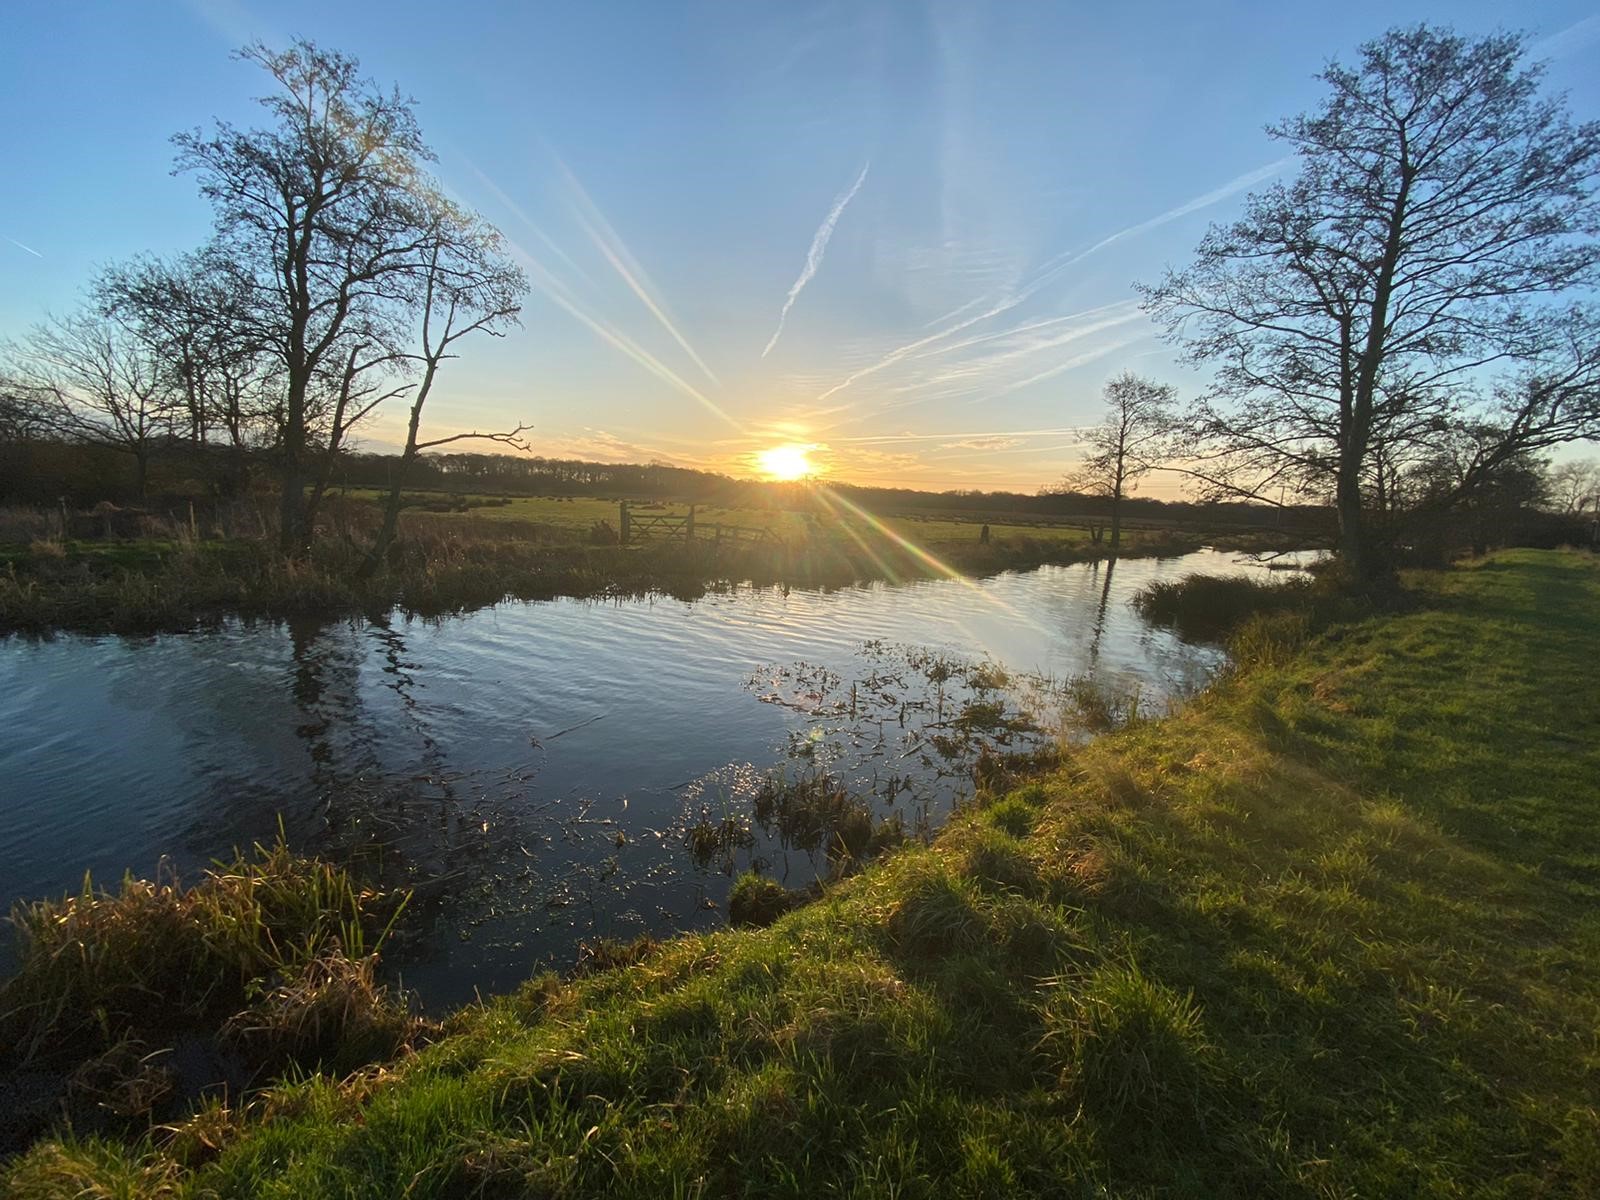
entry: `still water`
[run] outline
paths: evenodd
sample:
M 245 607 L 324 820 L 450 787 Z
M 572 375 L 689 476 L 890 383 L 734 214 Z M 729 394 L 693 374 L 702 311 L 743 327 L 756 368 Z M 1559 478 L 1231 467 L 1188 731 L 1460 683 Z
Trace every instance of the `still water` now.
M 167 863 L 188 876 L 234 847 L 274 838 L 281 823 L 296 850 L 359 856 L 418 888 L 417 936 L 390 963 L 430 1007 L 513 986 L 542 964 L 569 965 L 581 940 L 711 927 L 721 923 L 732 873 L 753 864 L 795 885 L 827 869 L 825 860 L 751 821 L 752 798 L 768 774 L 830 771 L 872 796 L 876 813 L 901 812 L 911 833 L 934 828 L 965 786 L 963 760 L 930 750 L 956 707 L 988 694 L 928 669 L 928 662 L 988 663 L 1053 681 L 1089 676 L 1150 706 L 1204 685 L 1222 655 L 1143 624 L 1127 601 L 1145 582 L 1189 573 L 1258 570 L 1227 554 L 1206 551 L 1179 558 L 1045 568 L 979 580 L 867 585 L 829 592 L 747 589 L 697 600 L 514 603 L 436 622 L 235 625 L 195 635 L 0 642 L 0 903 L 75 890 L 87 870 L 102 884 Z M 749 836 L 704 862 L 685 846 L 692 825 L 731 820 Z

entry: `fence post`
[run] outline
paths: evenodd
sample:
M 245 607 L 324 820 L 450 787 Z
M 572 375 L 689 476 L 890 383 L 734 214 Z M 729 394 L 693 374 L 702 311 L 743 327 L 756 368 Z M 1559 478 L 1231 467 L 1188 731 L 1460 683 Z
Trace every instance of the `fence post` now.
M 695 532 L 695 505 L 691 503 L 689 510 L 685 527 L 685 540 L 686 544 L 690 543 L 694 540 Z
M 619 530 L 619 543 L 624 546 L 628 545 L 630 541 L 630 522 L 629 505 L 627 501 L 623 499 L 620 503 Z

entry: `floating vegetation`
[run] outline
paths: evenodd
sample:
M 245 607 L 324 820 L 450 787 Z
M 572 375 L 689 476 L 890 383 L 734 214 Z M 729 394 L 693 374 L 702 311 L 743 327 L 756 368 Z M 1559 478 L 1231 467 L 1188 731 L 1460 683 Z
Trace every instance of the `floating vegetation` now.
M 868 804 L 838 779 L 825 773 L 788 780 L 777 774 L 769 777 L 754 799 L 755 819 L 766 829 L 774 832 L 785 848 L 796 848 L 808 853 L 825 852 L 829 863 L 837 866 L 871 858 L 904 840 L 904 823 L 898 811 L 881 820 L 875 819 Z
M 733 867 L 732 851 L 748 848 L 754 844 L 754 836 L 747 816 L 727 810 L 719 816 L 712 813 L 709 808 L 702 808 L 698 817 L 685 834 L 685 843 L 696 863 L 703 867 L 720 860 L 724 866 L 725 873 L 731 874 Z

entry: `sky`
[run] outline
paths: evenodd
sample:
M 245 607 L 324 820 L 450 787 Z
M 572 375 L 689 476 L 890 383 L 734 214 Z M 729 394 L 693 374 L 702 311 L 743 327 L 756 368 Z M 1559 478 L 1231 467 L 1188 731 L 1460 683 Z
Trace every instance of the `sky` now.
M 296 0 L 12 0 L 0 9 L 0 116 L 6 163 L 0 194 L 0 337 L 19 336 L 46 314 L 71 311 L 98 268 L 139 253 L 182 253 L 206 239 L 211 217 L 190 176 L 173 176 L 171 134 L 222 119 L 259 124 L 267 76 L 229 51 L 257 37 L 276 47 L 303 36 L 360 58 L 364 73 L 413 97 L 443 185 L 503 231 L 534 285 L 517 331 L 468 344 L 441 376 L 427 410 L 427 436 L 529 422 L 536 453 L 614 461 L 658 461 L 755 476 L 772 447 L 801 447 L 814 470 L 843 480 L 896 486 L 1036 490 L 1072 469 L 1108 377 L 1130 369 L 1193 393 L 1203 384 L 1140 311 L 1133 285 L 1184 263 L 1209 223 L 1232 218 L 1248 192 L 1294 167 L 1263 127 L 1318 103 L 1317 70 L 1395 24 L 1443 20 L 1470 34 L 1504 29 L 1509 6 L 1475 0 L 1193 3 L 642 0 L 571 4 L 301 3 Z M 1600 117 L 1600 10 L 1586 3 L 1522 3 L 1514 11 L 1579 120 Z M 363 430 L 367 447 L 389 449 L 404 437 L 398 408 Z

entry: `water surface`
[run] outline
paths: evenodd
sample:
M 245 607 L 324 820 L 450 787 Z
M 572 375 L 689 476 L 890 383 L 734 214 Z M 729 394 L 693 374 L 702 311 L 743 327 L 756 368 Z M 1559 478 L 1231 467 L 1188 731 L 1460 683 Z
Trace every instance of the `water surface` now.
M 908 646 L 1060 680 L 1086 674 L 1123 690 L 1137 685 L 1146 706 L 1204 685 L 1222 655 L 1143 624 L 1127 600 L 1145 582 L 1192 572 L 1260 569 L 1209 550 L 1179 558 L 1054 567 L 978 580 L 865 585 L 830 592 L 747 589 L 697 600 L 519 602 L 435 622 L 230 625 L 214 632 L 144 638 L 75 637 L 0 643 L 0 902 L 66 892 L 88 872 L 107 885 L 129 870 L 148 875 L 162 859 L 191 874 L 210 860 L 284 829 L 297 850 L 386 857 L 386 869 L 420 886 L 422 936 L 398 958 L 403 981 L 434 1006 L 513 986 L 542 963 L 569 964 L 581 939 L 704 928 L 720 923 L 732 872 L 753 862 L 794 884 L 810 880 L 826 864 L 757 827 L 749 843 L 702 864 L 685 850 L 685 829 L 708 814 L 747 820 L 751 797 L 769 772 L 833 769 L 871 790 L 879 814 L 902 809 L 913 827 L 936 825 L 965 784 L 910 725 L 941 725 L 945 688 L 904 669 Z M 822 707 L 899 671 L 898 692 L 873 711 Z M 905 791 L 882 785 L 903 772 Z

